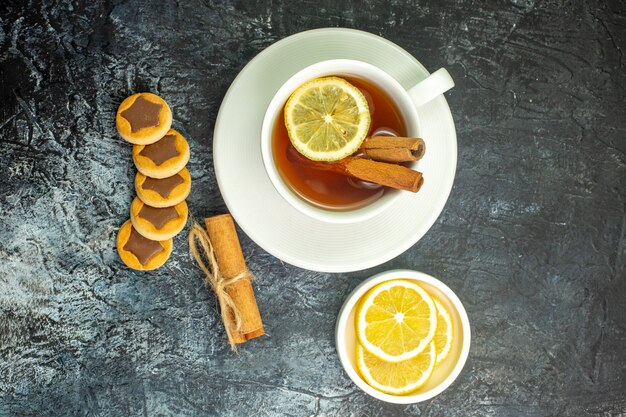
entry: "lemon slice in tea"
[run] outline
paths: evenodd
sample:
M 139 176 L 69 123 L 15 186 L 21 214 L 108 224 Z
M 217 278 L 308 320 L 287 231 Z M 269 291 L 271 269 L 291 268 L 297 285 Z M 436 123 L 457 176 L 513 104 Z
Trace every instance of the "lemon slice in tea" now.
M 285 123 L 290 140 L 297 151 L 309 159 L 319 161 L 334 161 L 342 159 L 356 152 L 367 135 L 371 120 L 367 100 L 360 90 L 342 78 L 334 77 L 323 77 L 306 82 L 295 90 L 287 101 L 284 109 Z

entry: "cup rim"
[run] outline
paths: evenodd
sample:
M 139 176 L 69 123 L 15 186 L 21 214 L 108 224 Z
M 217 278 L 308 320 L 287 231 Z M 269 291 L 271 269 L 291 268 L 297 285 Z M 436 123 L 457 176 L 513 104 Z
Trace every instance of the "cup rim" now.
M 363 281 L 349 294 L 340 310 L 336 324 L 335 331 L 336 349 L 342 366 L 350 378 L 358 387 L 369 395 L 385 402 L 397 404 L 411 404 L 426 401 L 438 395 L 450 386 L 460 374 L 468 358 L 471 341 L 471 331 L 468 316 L 459 298 L 448 286 L 438 279 L 419 271 L 404 269 L 396 269 L 382 272 L 372 276 Z M 405 279 L 420 281 L 431 285 L 444 293 L 457 311 L 461 321 L 463 339 L 460 356 L 452 370 L 440 384 L 427 391 L 418 394 L 397 396 L 380 392 L 369 385 L 360 377 L 350 361 L 347 351 L 345 332 L 348 325 L 348 319 L 357 302 L 369 289 L 383 282 L 401 277 Z
M 391 86 L 399 95 L 392 97 L 401 109 L 407 125 L 415 124 L 413 134 L 417 135 L 419 131 L 419 118 L 416 107 L 411 100 L 405 88 L 394 78 L 379 67 L 359 60 L 349 59 L 332 59 L 317 62 L 302 69 L 290 77 L 275 93 L 267 107 L 263 120 L 261 131 L 261 152 L 265 171 L 276 191 L 295 209 L 311 218 L 329 223 L 336 223 L 341 224 L 362 222 L 372 218 L 389 208 L 403 193 L 398 190 L 388 189 L 379 199 L 362 207 L 332 211 L 307 202 L 293 191 L 283 180 L 274 163 L 271 143 L 273 126 L 278 109 L 285 103 L 291 93 L 301 84 L 312 78 L 323 76 L 326 69 L 334 68 L 328 73 L 350 72 L 341 68 L 350 67 L 355 68 L 360 67 L 376 73 L 384 79 L 383 83 Z M 308 74 L 304 79 L 304 74 Z

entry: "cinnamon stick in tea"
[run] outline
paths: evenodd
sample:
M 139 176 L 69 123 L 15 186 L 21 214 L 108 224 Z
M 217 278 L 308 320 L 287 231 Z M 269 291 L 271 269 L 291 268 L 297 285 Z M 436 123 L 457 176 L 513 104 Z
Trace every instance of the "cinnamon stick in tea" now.
M 406 162 L 415 161 L 421 159 L 425 152 L 425 144 L 422 138 L 395 137 L 391 136 L 373 136 L 365 139 L 361 145 L 359 150 L 367 155 L 374 160 L 386 162 Z
M 338 169 L 336 172 L 342 172 L 346 175 L 359 179 L 402 190 L 417 192 L 423 184 L 423 178 L 422 173 L 415 171 L 403 166 L 394 164 L 374 161 L 363 158 L 353 157 L 347 157 L 334 164 Z
M 379 162 L 363 158 L 350 156 L 334 162 L 329 162 L 313 161 L 305 157 L 291 146 L 288 151 L 288 159 L 305 165 L 315 169 L 330 171 L 362 180 L 390 187 L 396 189 L 417 192 L 423 184 L 423 177 L 421 172 L 415 171 L 401 165 L 390 163 Z
M 229 214 L 211 217 L 205 219 L 206 230 L 213 247 L 220 273 L 227 279 L 234 277 L 247 271 L 245 262 L 233 220 Z M 231 330 L 232 343 L 239 344 L 260 336 L 264 334 L 264 330 L 254 293 L 249 277 L 245 277 L 227 286 L 225 290 L 232 299 L 240 313 L 242 325 L 240 331 L 236 331 L 234 317 L 228 317 L 225 323 Z

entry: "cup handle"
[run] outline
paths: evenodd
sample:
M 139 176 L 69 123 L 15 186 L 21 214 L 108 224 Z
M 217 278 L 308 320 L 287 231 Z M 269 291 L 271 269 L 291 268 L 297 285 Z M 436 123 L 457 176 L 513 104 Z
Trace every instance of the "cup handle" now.
M 419 107 L 423 105 L 452 88 L 455 84 L 451 76 L 445 68 L 441 68 L 433 73 L 426 78 L 408 90 L 408 93 L 416 106 Z

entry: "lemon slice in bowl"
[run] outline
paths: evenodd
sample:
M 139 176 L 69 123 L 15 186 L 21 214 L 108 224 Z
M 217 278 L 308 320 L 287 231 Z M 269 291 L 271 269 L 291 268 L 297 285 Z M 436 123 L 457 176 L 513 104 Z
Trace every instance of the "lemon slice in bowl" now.
M 437 327 L 433 339 L 436 355 L 436 364 L 438 364 L 446 358 L 450 352 L 453 338 L 453 326 L 449 311 L 434 297 L 432 298 L 437 310 Z
M 375 356 L 366 351 L 360 344 L 357 344 L 356 355 L 356 363 L 357 369 L 365 381 L 374 388 L 382 392 L 394 395 L 400 395 L 407 394 L 419 388 L 428 380 L 434 369 L 436 357 L 434 343 L 431 341 L 424 351 L 413 358 L 405 361 L 392 363 L 382 361 Z
M 388 362 L 397 362 L 411 359 L 423 351 L 430 343 L 434 336 L 437 325 L 437 310 L 431 298 L 426 291 L 413 281 L 399 279 L 384 282 L 369 290 L 363 297 L 356 311 L 355 324 L 357 337 L 359 341 L 367 351 L 382 360 Z
M 299 153 L 312 160 L 319 161 L 334 161 L 342 159 L 356 152 L 367 135 L 371 120 L 367 100 L 359 89 L 340 77 L 323 77 L 306 82 L 295 90 L 290 97 L 284 107 L 285 125 L 292 144 Z

